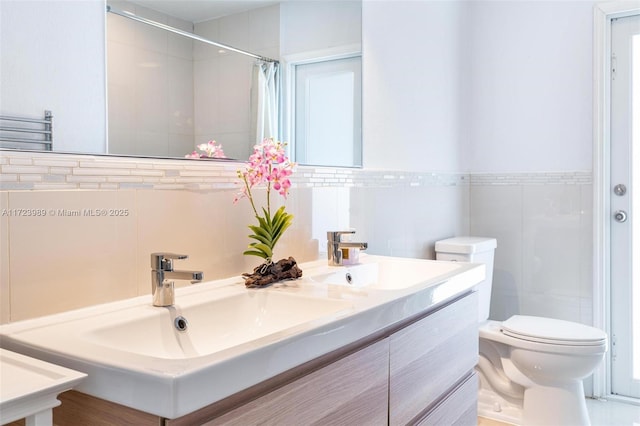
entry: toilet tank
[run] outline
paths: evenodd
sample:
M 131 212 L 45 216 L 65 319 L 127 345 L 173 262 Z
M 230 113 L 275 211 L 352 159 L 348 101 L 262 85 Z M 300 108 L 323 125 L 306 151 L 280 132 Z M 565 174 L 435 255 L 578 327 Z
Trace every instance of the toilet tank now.
M 483 322 L 489 318 L 493 271 L 494 252 L 497 246 L 497 242 L 495 238 L 473 237 L 458 237 L 437 241 L 435 245 L 436 259 L 446 261 L 459 261 L 485 264 L 486 270 L 485 280 L 478 285 L 479 309 L 479 322 Z

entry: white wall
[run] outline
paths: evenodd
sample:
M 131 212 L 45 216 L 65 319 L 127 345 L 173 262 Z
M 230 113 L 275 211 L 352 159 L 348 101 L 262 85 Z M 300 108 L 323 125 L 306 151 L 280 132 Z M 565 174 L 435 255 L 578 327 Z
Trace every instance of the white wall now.
M 1 0 L 0 8 L 0 114 L 40 118 L 46 109 L 52 110 L 54 115 L 54 151 L 105 152 L 106 135 L 105 54 L 105 4 L 104 0 L 68 1 L 35 1 Z
M 465 36 L 468 46 L 469 61 L 465 71 L 468 90 L 465 101 L 468 105 L 464 121 L 465 134 L 464 167 L 473 172 L 486 172 L 591 170 L 592 118 L 592 31 L 593 1 L 479 1 L 467 3 L 469 17 Z
M 364 167 L 378 169 L 458 171 L 462 168 L 460 156 L 462 103 L 465 99 L 461 89 L 461 79 L 465 70 L 461 69 L 462 26 L 466 4 L 461 2 L 423 1 L 364 1 L 363 6 L 363 111 Z
M 309 1 L 296 1 L 282 3 L 280 7 L 281 31 L 280 55 L 287 55 L 361 43 L 361 1 L 340 0 L 336 1 L 318 0 Z
M 591 170 L 592 55 L 592 1 L 482 1 L 460 2 L 416 1 L 365 1 L 363 5 L 364 97 L 365 104 L 364 137 L 366 144 L 364 155 L 365 167 L 418 170 L 467 170 L 473 172 L 494 172 Z

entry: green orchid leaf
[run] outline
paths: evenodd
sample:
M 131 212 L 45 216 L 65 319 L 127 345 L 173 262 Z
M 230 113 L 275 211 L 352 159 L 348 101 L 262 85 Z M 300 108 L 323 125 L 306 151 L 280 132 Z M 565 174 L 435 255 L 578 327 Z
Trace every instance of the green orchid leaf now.
M 270 234 L 272 233 L 272 227 L 270 221 L 267 221 L 267 219 L 257 216 L 255 217 L 257 218 L 261 228 L 262 228 Z
M 256 235 L 268 240 L 270 242 L 266 243 L 269 244 L 270 243 L 272 239 L 272 235 L 263 228 L 254 225 L 250 225 L 249 227 L 254 233 Z
M 285 228 L 283 228 L 281 233 L 274 238 L 273 241 L 273 245 L 275 246 L 280 239 L 281 236 L 284 235 L 284 231 L 289 227 Z
M 271 238 L 270 238 L 255 234 L 251 235 L 248 236 L 248 237 L 256 240 L 272 248 L 273 247 Z
M 292 217 L 288 217 L 279 223 L 275 231 L 274 230 L 273 240 L 275 240 L 279 238 L 284 232 L 292 223 Z
M 293 217 L 292 215 L 288 215 L 285 219 L 280 225 L 277 231 L 279 231 L 274 235 L 273 242 L 274 247 L 275 245 L 279 240 L 286 230 L 292 223 Z
M 288 215 L 288 214 L 285 210 L 284 206 L 281 206 L 276 212 L 273 217 L 272 224 L 274 224 L 274 225 L 281 221 L 282 219 Z
M 264 213 L 264 217 L 267 222 L 271 223 L 271 220 L 269 210 L 265 209 L 267 208 L 262 207 L 262 209 Z
M 271 247 L 265 244 L 261 243 L 251 243 L 250 246 L 252 249 L 261 251 L 265 254 L 267 258 L 273 257 L 272 256 L 272 251 Z
M 279 233 L 283 232 L 282 228 L 286 222 L 290 223 L 293 217 L 294 216 L 285 212 L 284 207 L 281 207 L 274 216 L 273 227 L 273 231 L 272 235 L 276 235 Z
M 293 217 L 294 216 L 283 211 L 279 214 L 278 214 L 275 221 L 274 222 L 274 230 L 273 234 L 279 233 L 283 232 L 283 228 L 287 227 L 291 224 Z
M 264 259 L 265 259 L 269 258 L 263 252 L 259 251 L 248 250 L 243 252 L 243 255 L 251 255 L 260 257 Z

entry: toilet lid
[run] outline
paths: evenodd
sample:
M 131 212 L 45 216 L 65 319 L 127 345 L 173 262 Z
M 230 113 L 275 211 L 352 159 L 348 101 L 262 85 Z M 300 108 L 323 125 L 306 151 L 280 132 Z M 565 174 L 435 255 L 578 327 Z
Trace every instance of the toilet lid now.
M 548 318 L 528 316 L 515 315 L 502 323 L 501 329 L 504 334 L 516 338 L 543 343 L 563 345 L 602 345 L 606 340 L 606 333 L 596 328 L 573 322 Z

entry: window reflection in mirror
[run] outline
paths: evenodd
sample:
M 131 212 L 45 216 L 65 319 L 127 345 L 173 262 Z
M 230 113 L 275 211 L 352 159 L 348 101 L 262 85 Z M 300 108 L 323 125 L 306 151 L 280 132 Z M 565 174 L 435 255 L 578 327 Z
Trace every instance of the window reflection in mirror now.
M 316 61 L 295 65 L 293 70 L 295 92 L 293 117 L 295 158 L 298 163 L 310 165 L 354 167 L 362 166 L 361 119 L 362 104 L 361 99 L 361 56 Z

